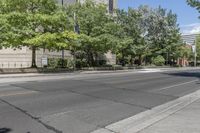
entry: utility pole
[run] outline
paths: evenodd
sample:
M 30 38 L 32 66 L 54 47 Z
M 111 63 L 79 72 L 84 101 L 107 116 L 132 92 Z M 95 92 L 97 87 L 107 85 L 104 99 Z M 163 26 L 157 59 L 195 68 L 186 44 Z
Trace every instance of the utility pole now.
M 80 29 L 77 21 L 76 12 L 74 12 L 74 32 L 78 34 L 80 34 Z M 77 50 L 73 49 L 73 57 L 74 61 L 73 68 L 75 71 L 76 67 L 76 57 L 75 53 L 76 55 L 76 51 Z M 79 1 L 81 0 L 76 0 L 77 3 L 81 2 Z
M 64 69 L 64 64 L 65 52 L 63 47 L 62 52 L 62 66 Z M 62 8 L 64 4 L 64 1 L 63 0 L 61 1 L 62 3 Z

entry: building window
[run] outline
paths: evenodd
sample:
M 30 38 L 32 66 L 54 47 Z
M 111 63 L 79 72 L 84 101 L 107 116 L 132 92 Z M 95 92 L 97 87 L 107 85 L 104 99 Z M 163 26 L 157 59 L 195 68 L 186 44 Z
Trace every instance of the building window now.
M 109 0 L 109 13 L 113 13 L 114 4 L 113 0 Z

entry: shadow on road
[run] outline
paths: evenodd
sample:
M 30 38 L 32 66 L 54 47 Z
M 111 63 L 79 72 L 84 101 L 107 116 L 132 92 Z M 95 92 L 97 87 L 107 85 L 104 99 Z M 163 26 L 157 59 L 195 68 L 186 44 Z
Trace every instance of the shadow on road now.
M 198 71 L 194 72 L 184 72 L 170 73 L 164 73 L 172 76 L 180 76 L 189 77 L 193 77 L 200 78 L 200 71 L 196 72 Z
M 200 75 L 200 71 L 193 71 L 189 72 L 183 72 L 169 73 L 163 73 L 171 76 L 185 77 L 189 77 L 187 78 L 192 77 L 190 78 L 194 77 L 192 78 L 198 78 L 199 80 L 199 82 L 196 84 L 200 84 Z
M 10 133 L 12 130 L 9 128 L 0 128 L 0 133 Z

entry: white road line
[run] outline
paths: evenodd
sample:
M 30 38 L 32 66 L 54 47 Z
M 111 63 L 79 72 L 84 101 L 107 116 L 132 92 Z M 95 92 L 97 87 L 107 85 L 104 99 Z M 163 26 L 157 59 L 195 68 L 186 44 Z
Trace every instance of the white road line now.
M 6 94 L 0 94 L 0 97 L 13 96 L 18 95 L 22 95 L 34 93 L 38 93 L 35 91 L 29 91 L 27 92 L 19 92 Z
M 74 111 L 66 111 L 68 112 L 63 112 L 50 115 L 44 117 L 57 117 L 70 113 Z
M 178 84 L 166 87 L 154 90 L 152 91 L 160 91 L 168 89 L 175 87 L 180 86 L 191 83 L 199 81 L 198 79 L 194 80 L 191 81 Z

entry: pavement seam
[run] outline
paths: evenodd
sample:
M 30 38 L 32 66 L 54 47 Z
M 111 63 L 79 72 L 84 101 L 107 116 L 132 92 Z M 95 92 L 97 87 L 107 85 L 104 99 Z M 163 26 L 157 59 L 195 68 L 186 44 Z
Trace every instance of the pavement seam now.
M 131 89 L 119 87 L 115 87 L 111 85 L 113 84 L 105 83 L 101 83 L 96 81 L 94 82 L 96 83 L 103 86 L 113 88 L 111 89 L 125 90 L 132 92 L 136 92 L 150 94 L 156 95 L 165 96 L 173 98 L 177 99 L 175 98 L 180 98 L 178 96 L 168 95 L 160 93 L 158 93 L 154 91 L 144 91 L 136 89 Z M 94 83 L 93 81 L 82 80 L 78 80 L 76 81 L 85 82 L 89 82 L 87 83 L 93 82 Z M 194 83 L 196 81 L 195 79 Z
M 67 90 L 69 92 L 77 94 L 86 96 L 91 97 L 98 99 L 110 101 L 117 103 L 126 104 L 127 105 L 139 107 L 145 109 L 152 109 L 148 107 L 135 104 L 125 103 L 127 102 L 121 102 L 119 101 L 106 98 L 96 97 L 98 96 L 93 96 L 88 94 L 76 92 L 77 91 Z
M 33 120 L 34 120 L 43 126 L 47 129 L 52 131 L 56 133 L 63 133 L 63 132 L 57 129 L 56 128 L 49 125 L 40 120 L 41 119 L 32 115 L 26 111 L 8 102 L 0 98 L 0 102 L 1 101 L 4 103 L 17 110 L 24 114 Z
M 70 90 L 65 90 L 66 92 L 70 92 L 76 94 L 82 95 L 95 98 L 98 99 L 110 101 L 117 103 L 126 104 L 127 105 L 139 107 L 145 109 L 151 109 L 151 107 L 141 106 L 143 105 L 132 104 L 124 102 L 121 102 L 117 100 L 107 99 L 109 98 L 103 98 L 95 96 L 94 96 L 87 94 L 74 91 Z M 41 92 L 43 91 L 32 89 L 25 87 L 18 86 L 17 84 L 10 84 L 13 86 L 23 88 L 29 90 L 35 91 L 37 92 Z M 113 89 L 123 89 L 125 88 L 120 88 L 114 87 L 111 85 L 107 84 L 103 84 L 96 82 L 97 83 L 100 85 L 102 85 L 107 87 L 111 87 Z M 85 82 L 84 80 L 83 80 L 78 80 L 76 81 Z
M 10 86 L 22 88 L 29 91 L 42 92 L 42 91 L 35 89 L 31 89 L 27 87 L 21 86 L 17 84 L 10 84 Z
M 106 86 L 104 87 L 109 87 L 113 89 L 120 90 L 124 90 L 132 92 L 137 92 L 151 94 L 159 95 L 164 96 L 175 98 L 180 98 L 176 96 L 162 94 L 160 93 L 150 92 L 133 89 L 131 89 L 120 87 L 116 87 L 111 85 L 113 84 L 106 83 L 102 83 L 95 81 L 95 83 L 97 83 L 99 85 Z M 90 83 L 92 81 L 80 80 L 76 80 L 82 82 L 86 82 Z M 93 80 L 92 82 L 94 83 Z

